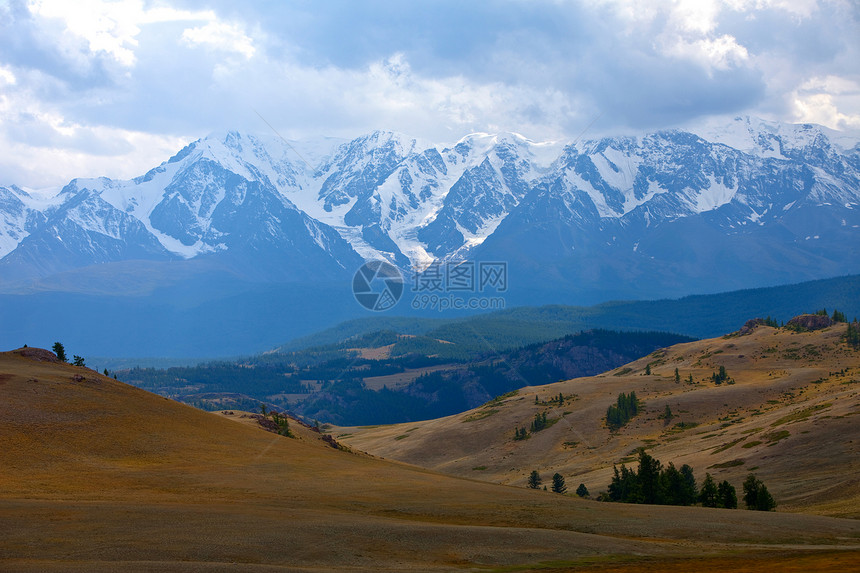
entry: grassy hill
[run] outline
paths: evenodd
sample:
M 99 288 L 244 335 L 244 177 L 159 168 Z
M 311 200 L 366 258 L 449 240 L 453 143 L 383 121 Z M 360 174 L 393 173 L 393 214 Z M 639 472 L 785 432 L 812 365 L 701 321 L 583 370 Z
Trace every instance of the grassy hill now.
M 432 421 L 373 428 L 340 428 L 334 432 L 355 449 L 464 477 L 523 486 L 531 470 L 539 470 L 545 481 L 556 472 L 561 473 L 572 491 L 581 482 L 595 495 L 608 487 L 615 464 L 633 464 L 639 447 L 665 463 L 692 465 L 700 481 L 708 471 L 718 480 L 727 479 L 738 488 L 751 470 L 764 480 L 783 509 L 860 518 L 860 423 L 860 351 L 844 343 L 845 323 L 808 333 L 760 326 L 746 336 L 735 335 L 676 345 L 604 374 L 535 387 L 527 387 L 468 412 Z M 644 410 L 616 432 L 606 426 L 606 412 L 620 393 L 635 392 Z M 515 428 L 528 428 L 535 415 L 545 413 L 551 427 L 515 441 Z M 717 385 L 712 378 L 723 366 L 728 379 Z M 565 399 L 562 405 L 552 400 L 561 393 Z M 667 405 L 673 417 L 663 418 Z M 675 382 L 676 367 L 681 381 Z
M 654 565 L 703 570 L 740 566 L 750 571 L 775 571 L 800 563 L 807 570 L 860 566 L 860 522 L 808 515 L 603 504 L 548 493 L 454 477 L 328 447 L 310 432 L 302 431 L 297 439 L 282 437 L 220 415 L 200 411 L 104 377 L 89 369 L 53 362 L 50 353 L 30 348 L 0 354 L 0 569 L 19 571 L 300 571 L 345 570 L 351 571 L 560 570 L 576 566 L 605 571 L 638 571 Z

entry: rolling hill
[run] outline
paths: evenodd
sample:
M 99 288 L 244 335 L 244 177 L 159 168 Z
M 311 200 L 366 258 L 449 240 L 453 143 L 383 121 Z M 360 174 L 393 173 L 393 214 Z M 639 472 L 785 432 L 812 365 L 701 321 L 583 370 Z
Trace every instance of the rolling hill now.
M 531 470 L 538 470 L 546 480 L 558 471 L 572 488 L 583 482 L 593 495 L 608 488 L 614 465 L 633 464 L 639 447 L 665 463 L 692 465 L 700 481 L 708 471 L 718 480 L 729 479 L 737 488 L 751 470 L 767 483 L 782 509 L 858 518 L 860 505 L 860 428 L 855 417 L 860 411 L 860 352 L 843 341 L 847 326 L 843 323 L 819 330 L 803 332 L 760 325 L 745 333 L 681 344 L 661 350 L 602 375 L 525 388 L 462 414 L 425 422 L 368 428 L 338 428 L 334 435 L 356 449 L 459 476 L 523 486 Z M 616 432 L 606 426 L 606 411 L 619 394 L 634 391 L 644 409 Z M 515 441 L 515 428 L 528 428 L 535 415 L 546 413 L 550 427 Z M 724 366 L 727 379 L 717 384 L 712 377 Z M 563 394 L 563 404 L 553 398 Z M 668 405 L 672 417 L 664 417 Z
M 788 565 L 801 563 L 807 570 L 858 566 L 860 522 L 811 515 L 605 504 L 456 477 L 329 447 L 303 429 L 296 439 L 281 437 L 219 415 L 203 412 L 104 377 L 89 369 L 58 363 L 48 351 L 26 348 L 0 355 L 0 569 L 20 571 L 299 571 L 344 570 L 352 571 L 557 570 L 578 566 L 607 571 L 638 571 L 657 562 L 689 570 L 742 565 L 751 571 L 783 570 Z

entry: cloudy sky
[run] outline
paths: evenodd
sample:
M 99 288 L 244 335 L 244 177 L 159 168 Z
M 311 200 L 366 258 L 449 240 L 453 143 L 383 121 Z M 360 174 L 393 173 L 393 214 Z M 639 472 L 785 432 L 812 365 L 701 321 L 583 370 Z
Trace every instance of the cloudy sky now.
M 270 132 L 260 115 L 286 137 L 300 139 L 323 135 L 350 137 L 375 129 L 388 129 L 446 144 L 472 132 L 515 131 L 533 139 L 573 139 L 590 125 L 589 134 L 641 131 L 745 113 L 782 121 L 816 122 L 837 129 L 860 129 L 860 4 L 854 0 L 599 0 L 584 2 L 561 0 L 401 0 L 187 1 L 0 0 L 0 183 L 36 187 L 62 184 L 76 176 L 133 177 L 164 160 L 193 139 L 224 129 Z

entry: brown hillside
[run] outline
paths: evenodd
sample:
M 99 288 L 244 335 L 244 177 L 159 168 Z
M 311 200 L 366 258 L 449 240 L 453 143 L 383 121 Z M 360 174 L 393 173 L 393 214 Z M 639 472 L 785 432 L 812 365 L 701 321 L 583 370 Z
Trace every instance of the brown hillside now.
M 602 504 L 541 492 L 462 479 L 333 449 L 302 430 L 299 440 L 282 437 L 223 416 L 199 411 L 109 379 L 87 369 L 36 360 L 13 353 L 0 353 L 0 571 L 212 571 L 239 570 L 330 571 L 412 571 L 491 570 L 506 567 L 527 571 L 550 563 L 558 570 L 578 567 L 638 570 L 653 563 L 671 563 L 683 570 L 704 569 L 731 562 L 759 572 L 786 568 L 790 563 L 803 562 L 806 569 L 827 569 L 835 564 L 860 565 L 860 522 L 805 515 Z
M 747 474 L 753 470 L 768 486 L 783 510 L 860 518 L 860 422 L 860 353 L 840 340 L 847 325 L 843 324 L 804 333 L 758 325 L 751 333 L 682 344 L 661 351 L 606 374 L 520 390 L 516 395 L 496 400 L 470 412 L 437 420 L 384 427 L 338 429 L 334 435 L 357 449 L 460 476 L 522 486 L 532 469 L 540 470 L 545 480 L 560 471 L 571 489 L 584 482 L 593 495 L 608 487 L 613 465 L 634 460 L 636 448 L 644 447 L 664 463 L 690 464 L 701 481 L 706 471 L 739 487 Z M 605 427 L 605 411 L 620 393 L 632 391 L 645 403 L 644 411 L 616 433 Z M 528 427 L 535 414 L 543 411 L 554 425 L 521 441 L 513 440 L 515 427 Z M 715 384 L 710 378 L 723 365 L 734 383 Z M 669 422 L 660 418 L 668 404 L 674 416 Z M 561 393 L 566 397 L 563 406 L 549 400 Z M 683 382 L 675 383 L 675 367 Z M 646 365 L 651 364 L 651 375 L 645 375 Z M 684 381 L 692 374 L 694 383 Z

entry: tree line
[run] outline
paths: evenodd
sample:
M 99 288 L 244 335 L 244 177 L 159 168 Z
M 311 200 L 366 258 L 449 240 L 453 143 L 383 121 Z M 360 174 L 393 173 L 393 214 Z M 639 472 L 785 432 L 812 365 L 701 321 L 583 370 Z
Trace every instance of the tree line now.
M 718 484 L 708 472 L 699 489 L 692 467 L 685 463 L 679 470 L 671 461 L 665 468 L 660 461 L 641 449 L 639 449 L 638 467 L 635 471 L 622 464 L 620 468 L 613 466 L 614 474 L 607 492 L 601 495 L 602 500 L 626 503 L 669 505 L 693 505 L 700 502 L 703 507 L 737 508 L 738 500 L 735 488 L 726 479 Z M 748 509 L 767 511 L 776 508 L 776 503 L 764 483 L 751 473 L 743 483 L 744 501 Z

